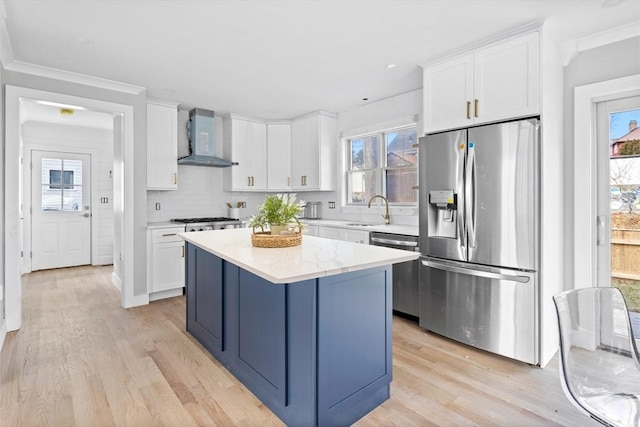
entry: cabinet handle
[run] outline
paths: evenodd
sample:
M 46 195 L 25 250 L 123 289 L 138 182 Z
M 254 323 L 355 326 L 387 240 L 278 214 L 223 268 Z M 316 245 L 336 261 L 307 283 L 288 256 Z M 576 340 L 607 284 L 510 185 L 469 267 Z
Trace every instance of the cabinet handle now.
M 161 235 L 164 237 L 174 236 L 178 233 L 168 233 L 166 234 Z
M 249 176 L 247 176 L 247 186 L 251 186 L 251 180 Z
M 251 186 L 252 186 L 256 185 L 254 183 L 254 178 L 252 175 L 251 180 Z
M 290 183 L 290 177 L 288 177 L 287 180 L 287 186 L 288 186 L 292 185 Z
M 180 248 L 182 249 L 182 253 L 181 257 L 184 258 L 185 256 L 185 247 L 183 246 Z
M 177 173 L 174 173 L 173 176 L 173 183 L 174 185 L 177 184 Z
M 478 99 L 474 99 L 474 117 L 479 117 L 479 103 Z
M 467 101 L 466 106 L 466 115 L 467 119 L 471 119 L 470 113 L 471 103 L 470 101 Z

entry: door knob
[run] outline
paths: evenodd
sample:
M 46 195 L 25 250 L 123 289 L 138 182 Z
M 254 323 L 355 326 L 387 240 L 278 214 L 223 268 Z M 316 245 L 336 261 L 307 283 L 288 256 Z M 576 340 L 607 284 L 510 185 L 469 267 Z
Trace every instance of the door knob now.
M 92 216 L 91 215 L 90 213 L 89 213 L 85 213 L 83 214 L 80 215 L 87 218 Z

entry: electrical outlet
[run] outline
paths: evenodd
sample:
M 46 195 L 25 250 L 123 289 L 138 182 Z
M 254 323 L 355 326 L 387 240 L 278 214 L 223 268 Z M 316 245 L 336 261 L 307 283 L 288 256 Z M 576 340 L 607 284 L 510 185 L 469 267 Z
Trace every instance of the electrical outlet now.
M 155 210 L 161 210 L 161 204 L 158 202 L 156 202 L 155 206 Z
M 328 204 L 329 209 L 335 209 L 335 202 L 331 201 L 329 201 Z

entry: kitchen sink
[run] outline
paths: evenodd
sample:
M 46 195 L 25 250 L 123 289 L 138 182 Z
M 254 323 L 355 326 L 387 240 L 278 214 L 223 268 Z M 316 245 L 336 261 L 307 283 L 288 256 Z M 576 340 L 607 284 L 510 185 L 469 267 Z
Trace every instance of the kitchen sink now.
M 375 224 L 371 224 L 353 223 L 349 223 L 345 224 L 348 226 L 363 227 L 371 227 L 376 226 Z

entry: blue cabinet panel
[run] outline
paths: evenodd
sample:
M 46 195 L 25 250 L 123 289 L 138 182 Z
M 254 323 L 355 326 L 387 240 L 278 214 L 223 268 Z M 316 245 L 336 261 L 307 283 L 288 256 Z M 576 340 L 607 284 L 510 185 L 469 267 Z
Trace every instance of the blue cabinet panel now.
M 392 285 L 390 268 L 377 268 L 318 279 L 318 425 L 341 425 L 348 420 L 357 419 L 372 408 L 364 409 L 364 413 L 353 419 L 353 411 L 359 411 L 364 396 L 381 387 L 382 400 L 388 399 L 388 384 L 391 378 L 391 354 L 387 349 L 391 347 L 391 291 Z
M 265 380 L 282 403 L 286 405 L 286 390 L 285 386 L 286 378 L 286 350 L 285 285 L 275 285 L 245 270 L 240 270 L 238 292 L 239 309 L 238 316 L 238 355 L 240 360 L 255 371 L 258 376 L 255 381 Z
M 187 243 L 186 259 L 187 307 L 187 330 L 193 335 L 211 352 L 218 352 L 223 350 L 223 313 L 222 260 L 208 252 L 199 249 L 191 244 Z

